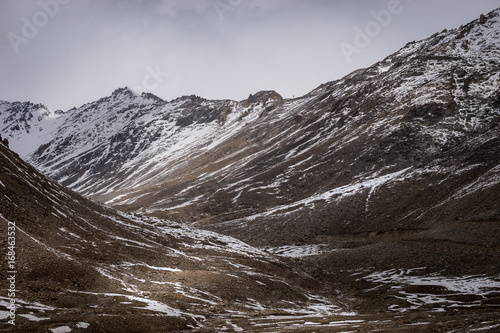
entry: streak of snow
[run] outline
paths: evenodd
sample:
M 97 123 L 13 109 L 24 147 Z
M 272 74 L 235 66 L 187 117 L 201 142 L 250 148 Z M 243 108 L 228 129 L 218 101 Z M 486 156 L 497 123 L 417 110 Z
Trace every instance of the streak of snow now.
M 80 291 L 72 291 L 70 292 L 78 293 L 94 295 L 98 296 L 117 297 L 121 297 L 126 298 L 132 301 L 135 301 L 146 304 L 142 307 L 135 307 L 133 308 L 148 310 L 153 312 L 165 314 L 171 316 L 178 317 L 187 313 L 185 313 L 177 309 L 175 309 L 161 302 L 146 298 L 127 294 L 107 293 L 86 292 Z
M 289 245 L 278 247 L 266 247 L 265 251 L 279 256 L 295 258 L 299 258 L 308 256 L 312 256 L 319 255 L 327 251 L 326 249 L 327 245 L 317 244 L 310 245 L 296 246 Z
M 66 333 L 71 332 L 71 328 L 68 326 L 60 326 L 60 327 L 49 329 L 52 333 Z
M 344 197 L 355 195 L 364 191 L 368 188 L 373 188 L 392 181 L 397 181 L 399 177 L 412 168 L 410 167 L 393 173 L 378 177 L 360 181 L 352 184 L 339 187 L 290 204 L 282 205 L 268 210 L 262 213 L 255 214 L 251 216 L 244 218 L 244 220 L 254 220 L 260 217 L 266 216 L 270 216 L 274 214 L 287 215 L 304 208 L 304 207 L 312 205 L 317 201 L 324 201 L 331 202 L 335 200 L 340 200 Z
M 19 316 L 26 318 L 31 321 L 41 321 L 51 319 L 50 317 L 37 317 L 31 314 L 19 314 Z

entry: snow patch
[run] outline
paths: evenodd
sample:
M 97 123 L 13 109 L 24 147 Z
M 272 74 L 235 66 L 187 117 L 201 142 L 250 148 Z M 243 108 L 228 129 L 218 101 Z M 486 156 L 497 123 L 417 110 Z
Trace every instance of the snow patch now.
M 68 326 L 61 326 L 56 328 L 50 329 L 49 330 L 53 333 L 66 333 L 71 332 L 71 328 Z

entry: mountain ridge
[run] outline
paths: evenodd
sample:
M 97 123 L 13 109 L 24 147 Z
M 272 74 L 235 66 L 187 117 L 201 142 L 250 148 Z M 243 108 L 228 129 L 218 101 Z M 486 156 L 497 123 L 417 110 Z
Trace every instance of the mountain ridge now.
M 267 227 L 281 229 L 283 224 L 300 225 L 299 221 L 306 220 L 306 238 L 288 239 L 284 243 L 311 239 L 322 233 L 363 232 L 377 229 L 416 228 L 431 223 L 422 218 L 435 209 L 432 200 L 444 204 L 446 196 L 459 196 L 461 183 L 474 183 L 473 178 L 485 187 L 469 187 L 484 194 L 496 187 L 495 174 L 497 160 L 491 158 L 496 152 L 499 111 L 499 46 L 500 28 L 498 9 L 460 28 L 439 32 L 423 40 L 409 43 L 395 53 L 369 67 L 355 71 L 341 79 L 325 83 L 303 96 L 295 99 L 284 99 L 274 91 L 261 91 L 241 101 L 222 100 L 210 101 L 194 95 L 181 97 L 168 102 L 147 94 L 138 95 L 128 88 L 119 88 L 109 96 L 85 105 L 66 116 L 65 123 L 52 133 L 54 138 L 29 155 L 28 160 L 48 175 L 85 195 L 127 211 L 135 211 L 209 227 L 252 241 L 274 241 L 269 237 L 260 237 Z M 383 191 L 400 191 L 410 184 L 415 188 L 405 203 L 390 203 Z M 448 188 L 429 189 L 431 182 L 446 183 Z M 491 218 L 498 218 L 498 213 L 492 208 L 484 208 Z M 460 209 L 449 216 L 472 216 L 469 211 L 461 214 Z M 393 212 L 382 218 L 382 212 L 387 204 Z M 420 191 L 429 192 L 433 200 L 423 199 Z M 446 174 L 458 170 L 453 177 Z M 370 215 L 380 216 L 371 220 Z

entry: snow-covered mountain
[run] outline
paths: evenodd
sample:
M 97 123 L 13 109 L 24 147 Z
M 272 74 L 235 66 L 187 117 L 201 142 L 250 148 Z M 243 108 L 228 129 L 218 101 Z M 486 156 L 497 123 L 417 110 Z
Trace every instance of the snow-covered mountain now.
M 260 100 L 244 107 L 239 103 L 231 101 L 207 101 L 195 96 L 182 97 L 171 102 L 166 102 L 150 94 L 137 95 L 126 87 L 115 91 L 111 96 L 69 112 L 63 125 L 54 133 L 55 139 L 39 148 L 29 157 L 39 168 L 64 184 L 86 195 L 97 198 L 117 198 L 117 191 L 123 188 L 138 188 L 150 184 L 150 180 L 140 181 L 163 172 L 173 164 L 178 164 L 180 160 L 188 158 L 190 154 L 203 154 L 242 130 L 246 123 L 255 121 L 262 112 L 277 103 L 273 100 L 266 101 L 268 105 L 260 105 Z M 272 97 L 280 98 L 276 93 Z
M 394 54 L 368 68 L 358 70 L 340 80 L 326 83 L 301 98 L 284 99 L 274 91 L 259 92 L 242 101 L 219 100 L 211 101 L 195 96 L 185 96 L 168 102 L 150 94 L 139 95 L 127 88 L 118 89 L 110 96 L 63 113 L 51 113 L 42 106 L 2 103 L 3 132 L 11 138 L 13 149 L 20 151 L 40 170 L 67 186 L 87 196 L 127 211 L 139 211 L 184 222 L 193 222 L 260 244 L 282 244 L 313 239 L 319 235 L 404 229 L 420 229 L 430 224 L 450 220 L 499 219 L 499 160 L 500 78 L 499 64 L 500 32 L 499 9 L 481 18 L 459 28 L 438 33 L 424 40 L 410 43 Z M 39 139 L 45 142 L 38 149 L 26 154 L 26 143 Z
M 54 111 L 41 104 L 35 104 L 28 102 L 17 102 L 11 103 L 0 100 L 0 133 L 9 138 L 11 145 L 17 153 L 26 158 L 26 156 L 34 151 L 42 144 L 50 142 L 54 137 L 54 133 L 64 121 L 64 112 L 60 110 Z
M 95 331 L 138 331 L 181 330 L 198 332 L 341 331 L 498 331 L 500 273 L 500 8 L 466 25 L 409 44 L 378 63 L 322 85 L 300 98 L 286 99 L 273 91 L 260 91 L 241 101 L 222 100 L 210 101 L 194 95 L 168 101 L 122 87 L 103 99 L 64 112 L 51 110 L 39 104 L 0 102 L 0 133 L 9 139 L 11 148 L 45 174 L 85 196 L 120 210 L 103 207 L 45 177 L 0 143 L 0 221 L 4 227 L 15 221 L 20 248 L 19 301 L 20 331 L 67 327 L 77 333 L 88 326 Z M 0 306 L 6 306 L 10 300 L 0 295 Z M 6 238 L 0 240 L 6 254 Z

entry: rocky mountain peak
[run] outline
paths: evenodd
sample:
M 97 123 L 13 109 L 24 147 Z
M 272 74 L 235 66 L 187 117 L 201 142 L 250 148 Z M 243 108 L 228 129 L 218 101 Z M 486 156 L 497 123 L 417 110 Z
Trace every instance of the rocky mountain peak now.
M 247 107 L 253 104 L 259 104 L 263 106 L 264 106 L 268 103 L 275 105 L 281 105 L 283 102 L 283 97 L 275 91 L 273 90 L 269 90 L 267 91 L 260 91 L 254 94 L 250 94 L 246 100 L 242 101 L 243 107 Z
M 123 87 L 114 90 L 111 95 L 112 96 L 118 97 L 119 96 L 126 96 L 130 98 L 133 98 L 139 96 L 139 94 L 135 92 L 135 91 L 128 87 Z
M 148 100 L 153 101 L 157 103 L 164 103 L 165 101 L 159 97 L 151 93 L 148 92 L 144 92 L 140 95 L 146 100 Z

